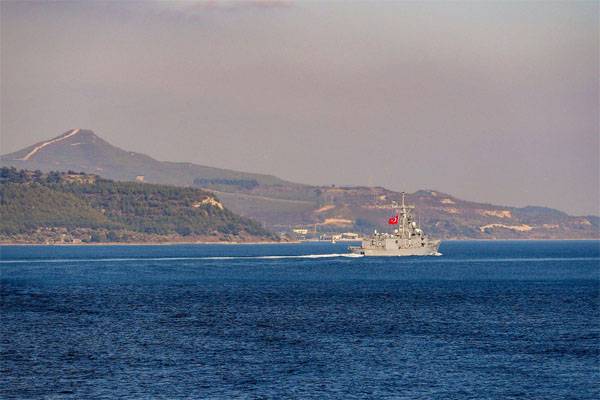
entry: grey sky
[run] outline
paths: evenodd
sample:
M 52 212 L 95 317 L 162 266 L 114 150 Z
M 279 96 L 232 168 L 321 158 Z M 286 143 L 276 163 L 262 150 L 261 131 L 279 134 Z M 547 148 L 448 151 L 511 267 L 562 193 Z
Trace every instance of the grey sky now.
M 90 128 L 115 145 L 166 160 L 183 161 L 254 172 L 271 173 L 292 181 L 316 184 L 367 184 L 411 191 L 428 187 L 467 199 L 519 206 L 530 204 L 551 206 L 576 214 L 599 213 L 599 2 L 502 2 L 498 3 L 368 2 L 187 2 L 183 3 L 123 2 L 1 2 L 1 153 L 7 153 L 61 133 L 73 127 Z

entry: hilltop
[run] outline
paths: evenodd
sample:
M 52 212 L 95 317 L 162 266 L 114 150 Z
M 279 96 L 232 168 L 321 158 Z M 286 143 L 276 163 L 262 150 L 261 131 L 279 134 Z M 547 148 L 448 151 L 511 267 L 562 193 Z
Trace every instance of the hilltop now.
M 85 173 L 28 171 L 11 168 L 0 168 L 0 242 L 47 243 L 108 242 L 183 242 L 206 241 L 273 241 L 279 239 L 256 222 L 239 216 L 230 211 L 212 194 L 199 189 L 131 182 L 116 182 Z
M 52 139 L 38 143 L 15 152 L 0 156 L 0 166 L 12 166 L 18 169 L 35 170 L 40 170 L 44 172 L 71 170 L 100 175 L 105 178 L 120 181 L 133 181 L 137 180 L 150 183 L 167 184 L 179 186 L 191 186 L 196 178 L 200 178 L 211 182 L 232 181 L 270 185 L 275 184 L 285 184 L 286 182 L 273 176 L 240 172 L 204 166 L 190 163 L 168 162 L 163 162 L 146 155 L 121 149 L 107 142 L 90 130 L 82 129 L 72 129 Z
M 137 181 L 197 188 L 216 194 L 226 207 L 238 214 L 258 221 L 272 230 L 289 231 L 291 227 L 302 226 L 322 232 L 356 231 L 366 233 L 376 229 L 388 229 L 385 222 L 392 212 L 391 201 L 400 199 L 400 193 L 378 187 L 346 187 L 306 185 L 289 182 L 274 176 L 241 172 L 215 168 L 188 163 L 161 162 L 143 154 L 123 150 L 108 143 L 89 130 L 73 129 L 55 138 L 0 157 L 0 165 L 43 171 L 59 170 L 63 171 L 74 170 L 94 174 L 118 181 Z M 417 206 L 415 212 L 427 233 L 439 238 L 510 239 L 563 239 L 600 238 L 599 216 L 572 216 L 557 210 L 541 207 L 512 207 L 467 201 L 433 190 L 420 190 L 407 196 L 408 202 Z

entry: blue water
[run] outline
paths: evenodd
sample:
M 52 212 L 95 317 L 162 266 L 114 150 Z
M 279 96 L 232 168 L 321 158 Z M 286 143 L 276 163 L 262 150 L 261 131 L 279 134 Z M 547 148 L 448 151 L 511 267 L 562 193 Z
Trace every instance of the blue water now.
M 0 331 L 0 398 L 273 398 L 324 399 L 330 398 L 459 399 L 600 399 L 600 241 L 558 242 L 444 242 L 441 247 L 442 256 L 418 258 L 355 258 L 335 256 L 345 252 L 344 244 L 9 247 L 0 247 L 1 318 Z

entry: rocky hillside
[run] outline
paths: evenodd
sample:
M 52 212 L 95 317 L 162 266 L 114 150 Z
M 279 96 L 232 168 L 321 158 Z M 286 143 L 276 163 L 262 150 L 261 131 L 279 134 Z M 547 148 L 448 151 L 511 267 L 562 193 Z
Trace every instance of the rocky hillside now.
M 400 201 L 402 194 L 377 187 L 314 187 L 309 190 L 303 188 L 300 193 L 288 187 L 277 187 L 259 188 L 233 192 L 215 191 L 230 208 L 236 212 L 264 222 L 275 229 L 284 229 L 289 226 L 301 225 L 319 231 L 347 231 L 351 230 L 367 233 L 375 229 L 388 230 L 387 219 L 394 213 L 392 201 Z M 565 239 L 600 238 L 599 218 L 595 216 L 575 217 L 556 210 L 540 207 L 505 207 L 462 200 L 441 192 L 422 190 L 406 196 L 407 203 L 417 206 L 413 212 L 426 232 L 433 236 L 448 239 L 463 239 L 467 238 L 484 239 Z
M 145 155 L 123 150 L 109 144 L 89 130 L 74 129 L 55 138 L 0 157 L 0 165 L 46 171 L 55 170 L 73 170 L 96 174 L 110 179 L 124 181 L 139 181 L 199 188 L 216 194 L 226 207 L 239 214 L 257 221 L 274 230 L 285 231 L 298 226 L 316 228 L 318 232 L 349 231 L 369 232 L 373 229 L 389 229 L 385 224 L 392 211 L 391 202 L 400 198 L 400 193 L 377 187 L 323 187 L 291 183 L 273 176 L 238 172 L 185 163 L 162 162 Z M 417 207 L 415 211 L 426 231 L 439 238 L 514 239 L 539 239 L 599 238 L 600 234 L 598 216 L 571 216 L 556 210 L 539 207 L 508 207 L 472 202 L 455 198 L 451 195 L 429 190 L 423 190 L 408 195 L 408 201 Z
M 220 241 L 253 241 L 278 240 L 275 236 L 253 221 L 236 215 L 223 206 L 214 195 L 199 189 L 129 182 L 115 182 L 92 175 L 77 173 L 46 173 L 0 168 L 0 242 L 48 243 L 107 242 Z

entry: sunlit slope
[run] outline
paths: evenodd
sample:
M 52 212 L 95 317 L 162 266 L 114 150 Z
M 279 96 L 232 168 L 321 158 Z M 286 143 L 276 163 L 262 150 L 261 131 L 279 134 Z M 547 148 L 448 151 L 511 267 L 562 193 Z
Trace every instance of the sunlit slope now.
M 271 187 L 225 192 L 221 185 L 218 195 L 231 209 L 240 214 L 259 220 L 276 229 L 300 225 L 320 231 L 351 231 L 370 232 L 375 229 L 390 230 L 387 221 L 394 211 L 391 202 L 400 200 L 400 194 L 380 187 L 319 187 L 305 188 Z M 600 238 L 598 216 L 572 216 L 556 210 L 542 207 L 507 207 L 467 201 L 436 191 L 422 190 L 407 195 L 407 202 L 416 206 L 414 213 L 427 233 L 440 238 L 519 239 Z

